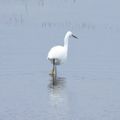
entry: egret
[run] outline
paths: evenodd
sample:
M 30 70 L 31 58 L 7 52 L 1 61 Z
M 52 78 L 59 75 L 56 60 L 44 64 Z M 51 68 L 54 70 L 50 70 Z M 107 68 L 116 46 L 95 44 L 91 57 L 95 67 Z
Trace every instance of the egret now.
M 47 59 L 53 64 L 53 66 L 52 70 L 50 74 L 52 75 L 56 75 L 57 71 L 56 66 L 57 65 L 63 64 L 66 60 L 67 58 L 68 48 L 68 44 L 69 38 L 73 37 L 77 39 L 79 39 L 74 35 L 73 34 L 71 31 L 68 31 L 65 36 L 64 39 L 64 45 L 63 46 L 57 45 L 59 46 L 52 47 L 48 53 Z

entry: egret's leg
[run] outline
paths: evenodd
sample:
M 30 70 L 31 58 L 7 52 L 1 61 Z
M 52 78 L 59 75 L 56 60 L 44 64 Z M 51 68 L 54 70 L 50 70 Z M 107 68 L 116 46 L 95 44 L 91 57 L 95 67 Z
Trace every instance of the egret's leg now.
M 56 70 L 55 59 L 53 59 L 53 67 L 52 74 L 55 75 L 56 75 Z
M 53 66 L 51 72 L 48 74 L 52 75 L 56 75 L 56 70 L 55 59 L 53 59 Z
M 57 70 L 56 65 L 54 65 L 53 70 L 53 75 L 57 75 Z

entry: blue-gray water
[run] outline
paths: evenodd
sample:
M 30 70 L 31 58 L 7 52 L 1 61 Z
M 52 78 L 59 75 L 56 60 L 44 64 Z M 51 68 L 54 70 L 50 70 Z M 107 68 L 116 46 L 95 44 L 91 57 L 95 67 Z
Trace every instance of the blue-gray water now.
M 91 0 L 92 1 L 86 0 L 83 1 L 79 0 L 55 0 L 51 1 L 45 0 L 0 0 L 0 120 L 120 120 L 120 97 L 119 93 L 120 89 L 120 13 L 119 0 L 103 0 L 99 1 Z M 58 68 L 58 74 L 57 81 L 53 84 L 53 78 L 48 75 L 51 68 L 50 62 L 46 59 L 49 49 L 53 46 L 59 44 L 63 44 L 63 39 L 65 34 L 69 29 L 79 38 L 78 40 L 72 39 L 69 42 L 69 48 L 68 59 L 66 63 Z

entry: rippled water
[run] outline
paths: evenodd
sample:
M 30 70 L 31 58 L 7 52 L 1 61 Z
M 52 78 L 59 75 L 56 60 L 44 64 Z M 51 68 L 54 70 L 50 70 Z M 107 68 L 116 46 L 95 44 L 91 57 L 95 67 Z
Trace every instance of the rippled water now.
M 119 48 L 120 40 L 120 28 L 119 1 L 115 0 L 115 1 L 110 0 L 104 1 L 90 1 L 86 0 L 82 1 L 74 0 L 56 0 L 52 1 L 44 0 L 0 0 L 0 120 L 66 120 L 120 120 L 120 97 L 119 93 L 120 89 L 120 53 L 119 55 L 120 47 Z M 69 40 L 69 50 L 67 62 L 63 65 L 58 67 L 58 77 L 49 76 L 49 72 L 52 66 L 46 58 L 49 50 L 53 45 L 62 44 L 65 33 L 70 29 L 80 39 L 76 40 Z

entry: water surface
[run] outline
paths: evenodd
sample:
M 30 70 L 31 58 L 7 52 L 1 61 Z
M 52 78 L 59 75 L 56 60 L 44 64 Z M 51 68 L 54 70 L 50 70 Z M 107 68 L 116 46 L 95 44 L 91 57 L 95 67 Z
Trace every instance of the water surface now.
M 119 48 L 120 41 L 120 17 L 119 13 L 120 9 L 119 6 L 120 2 L 118 0 L 112 1 L 113 0 L 101 1 L 90 1 L 86 0 L 82 1 L 74 0 L 56 0 L 52 1 L 44 0 L 1 0 L 0 3 L 0 120 L 15 120 L 13 119 L 21 120 L 68 120 L 120 120 L 120 97 L 119 93 L 120 89 L 120 53 L 119 55 L 120 47 Z M 49 76 L 49 72 L 52 66 L 46 58 L 49 50 L 53 45 L 63 44 L 64 35 L 69 29 L 80 39 L 76 40 L 73 39 L 69 41 L 69 46 L 68 59 L 66 64 L 58 67 L 58 75 L 55 79 L 53 76 Z

